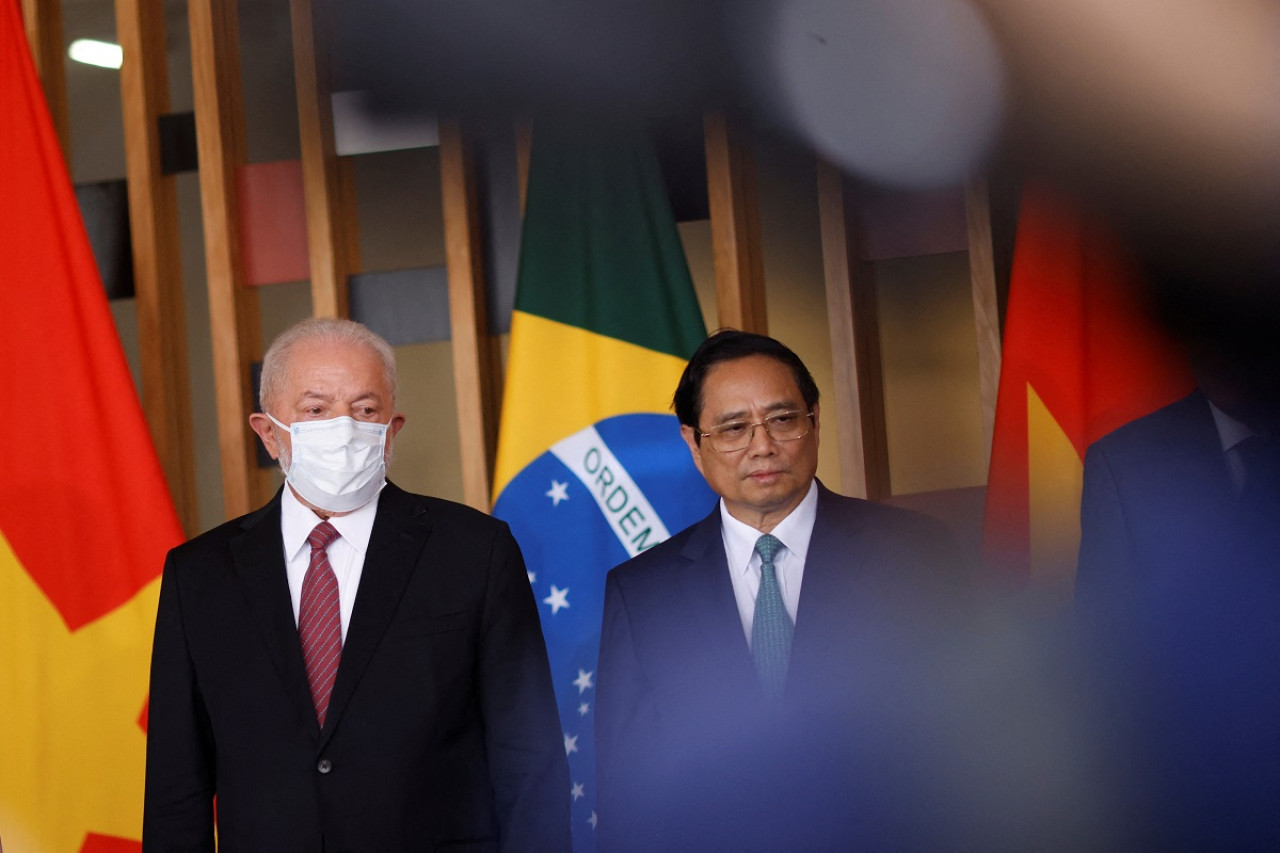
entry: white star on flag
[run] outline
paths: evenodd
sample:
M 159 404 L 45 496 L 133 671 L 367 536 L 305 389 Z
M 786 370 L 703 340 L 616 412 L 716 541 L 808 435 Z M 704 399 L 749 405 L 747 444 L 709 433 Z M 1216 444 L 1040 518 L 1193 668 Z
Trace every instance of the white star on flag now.
M 564 743 L 566 755 L 568 755 L 579 751 L 577 745 L 578 735 L 571 735 L 566 732 L 564 735 Z
M 595 687 L 592 681 L 594 671 L 589 672 L 579 669 L 577 678 L 572 683 L 579 688 L 580 696 L 587 689 Z
M 552 583 L 550 595 L 541 601 L 551 606 L 553 615 L 557 614 L 560 609 L 571 607 L 567 599 L 568 588 L 560 589 Z
M 576 782 L 572 785 L 571 796 L 574 801 L 585 797 L 584 783 Z
M 588 821 L 594 830 L 596 827 L 598 822 L 598 818 L 596 812 L 592 809 L 591 815 Z
M 585 716 L 589 712 L 590 708 L 589 704 L 583 701 L 578 708 L 578 712 L 581 716 Z
M 536 582 L 536 573 L 532 571 L 527 570 L 527 574 L 528 580 L 531 585 Z
M 544 494 L 553 500 L 553 507 L 557 506 L 561 501 L 570 499 L 567 493 L 568 482 L 560 482 L 553 479 L 551 489 Z

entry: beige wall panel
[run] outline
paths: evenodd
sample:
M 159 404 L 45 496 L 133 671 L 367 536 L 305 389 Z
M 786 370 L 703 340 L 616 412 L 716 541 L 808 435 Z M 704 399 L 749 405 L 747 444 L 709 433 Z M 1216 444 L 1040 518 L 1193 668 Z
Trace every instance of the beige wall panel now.
M 439 153 L 438 148 L 421 148 L 361 155 L 349 158 L 353 169 L 359 225 L 361 271 L 387 270 L 445 265 L 445 255 Z
M 873 265 L 879 303 L 891 487 L 894 495 L 975 486 L 986 483 L 985 448 L 968 258 L 966 252 L 882 261 Z
M 451 342 L 442 341 L 396 348 L 399 377 L 398 403 L 407 418 L 405 427 L 396 438 L 393 464 L 388 476 L 400 486 L 414 492 L 432 495 L 456 501 L 463 502 L 463 479 L 459 446 L 458 424 Z
M 830 401 L 834 394 L 831 346 L 826 311 L 827 302 L 817 201 L 817 191 L 813 154 L 763 141 L 756 146 L 758 195 L 760 207 L 766 301 L 770 335 L 793 349 L 808 367 L 820 391 L 822 401 Z M 818 477 L 830 488 L 842 492 L 835 405 L 825 405 L 821 412 L 822 433 L 830 437 L 820 441 Z

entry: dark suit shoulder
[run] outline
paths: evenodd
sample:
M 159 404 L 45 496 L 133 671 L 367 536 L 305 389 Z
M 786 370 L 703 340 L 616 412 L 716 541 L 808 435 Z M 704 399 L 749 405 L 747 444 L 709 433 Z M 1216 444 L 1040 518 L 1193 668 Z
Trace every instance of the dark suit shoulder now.
M 718 504 L 710 515 L 614 568 L 608 573 L 615 582 L 627 582 L 660 577 L 681 567 L 689 562 L 689 548 L 700 552 L 710 543 L 721 544 L 719 510 Z
M 1164 448 L 1191 440 L 1216 436 L 1216 428 L 1208 401 L 1198 390 L 1187 396 L 1121 426 L 1091 444 L 1100 453 L 1131 452 L 1136 450 Z
M 844 496 L 831 491 L 819 483 L 819 501 L 815 529 L 837 529 L 879 542 L 899 541 L 907 545 L 952 545 L 952 536 L 945 524 L 935 518 L 913 510 L 859 498 Z
M 854 521 L 910 525 L 936 526 L 941 525 L 937 520 L 917 511 L 868 500 L 838 494 L 820 485 L 819 500 L 819 515 L 829 511 L 841 514 Z
M 417 511 L 429 513 L 433 521 L 447 525 L 458 524 L 498 530 L 507 528 L 506 523 L 488 514 L 463 504 L 442 498 L 406 492 L 388 484 L 384 492 L 389 492 L 394 488 L 404 500 Z
M 248 530 L 255 529 L 268 518 L 274 516 L 277 520 L 278 527 L 280 496 L 278 492 L 273 499 L 259 509 L 218 525 L 173 548 L 169 553 L 170 563 L 178 563 L 209 556 L 214 554 L 225 555 L 230 542 L 242 535 Z

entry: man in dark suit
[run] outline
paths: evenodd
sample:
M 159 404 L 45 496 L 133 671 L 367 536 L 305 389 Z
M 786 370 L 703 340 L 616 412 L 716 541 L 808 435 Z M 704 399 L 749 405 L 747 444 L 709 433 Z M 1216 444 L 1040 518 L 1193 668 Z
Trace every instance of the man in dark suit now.
M 215 798 L 218 850 L 256 851 L 563 850 L 569 849 L 569 777 L 539 622 L 520 552 L 504 524 L 456 503 L 409 494 L 385 482 L 385 464 L 404 417 L 395 410 L 395 358 L 385 341 L 351 320 L 305 320 L 276 339 L 263 362 L 260 412 L 251 424 L 286 473 L 287 485 L 265 506 L 172 550 L 164 569 L 152 664 L 143 842 L 146 851 L 214 850 Z
M 819 422 L 818 391 L 806 367 L 789 348 L 765 336 L 727 330 L 705 340 L 688 364 L 675 395 L 675 409 L 695 464 L 721 500 L 709 517 L 614 570 L 608 576 L 599 666 L 596 725 L 601 849 L 671 850 L 846 849 L 855 841 L 872 848 L 906 839 L 909 776 L 921 765 L 911 753 L 913 722 L 898 704 L 904 695 L 891 685 L 918 652 L 910 630 L 940 613 L 939 554 L 949 538 L 940 525 L 916 514 L 834 494 L 816 481 Z
M 1098 668 L 1114 688 L 1117 749 L 1128 755 L 1133 771 L 1126 780 L 1138 847 L 1156 848 L 1275 849 L 1280 840 L 1274 793 L 1280 788 L 1280 578 L 1280 461 L 1276 454 L 1276 379 L 1271 360 L 1237 357 L 1228 348 L 1197 354 L 1198 389 L 1187 397 L 1124 426 L 1091 445 L 1086 453 L 1076 603 L 1097 651 Z

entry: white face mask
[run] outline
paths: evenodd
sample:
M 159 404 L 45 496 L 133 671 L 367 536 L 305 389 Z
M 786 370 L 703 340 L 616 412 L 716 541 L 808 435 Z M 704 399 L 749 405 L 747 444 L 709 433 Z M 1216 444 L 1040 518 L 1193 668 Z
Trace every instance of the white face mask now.
M 281 449 L 280 460 L 288 482 L 303 499 L 320 509 L 332 512 L 349 512 L 362 506 L 378 494 L 385 483 L 385 443 L 389 424 L 362 422 L 346 416 L 323 420 L 296 421 L 291 425 L 284 425 L 268 414 L 273 423 L 291 433 L 291 452 Z

